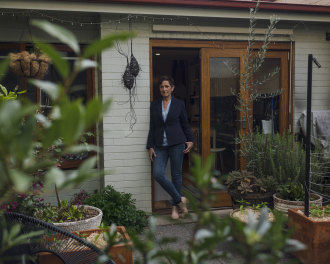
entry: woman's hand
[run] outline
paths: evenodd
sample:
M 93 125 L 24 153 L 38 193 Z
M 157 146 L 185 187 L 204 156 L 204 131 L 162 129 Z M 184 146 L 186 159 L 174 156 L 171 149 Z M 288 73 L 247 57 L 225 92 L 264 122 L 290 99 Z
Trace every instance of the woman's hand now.
M 186 149 L 183 151 L 185 154 L 189 152 L 193 146 L 195 144 L 192 142 L 185 142 L 186 146 Z
M 156 154 L 153 148 L 149 148 L 149 158 L 153 163 L 153 158 L 156 157 Z

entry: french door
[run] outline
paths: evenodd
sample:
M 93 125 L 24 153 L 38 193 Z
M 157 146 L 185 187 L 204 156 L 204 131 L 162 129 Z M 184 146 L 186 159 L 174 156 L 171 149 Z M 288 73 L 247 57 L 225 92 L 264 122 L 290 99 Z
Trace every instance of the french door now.
M 289 74 L 288 51 L 268 51 L 267 56 L 260 71 L 253 76 L 255 80 L 260 80 L 269 73 L 273 71 L 277 68 L 279 72 L 269 80 L 256 87 L 258 96 L 248 107 L 250 113 L 244 113 L 239 103 L 244 101 L 244 97 L 250 96 L 240 86 L 240 74 L 244 72 L 244 66 L 243 62 L 245 49 L 227 49 L 201 48 L 201 117 L 202 129 L 201 133 L 202 147 L 202 156 L 204 159 L 212 152 L 214 151 L 216 160 L 221 160 L 221 170 L 225 173 L 239 168 L 240 160 L 238 152 L 240 146 L 234 141 L 240 133 L 242 134 L 259 129 L 265 133 L 284 132 L 288 129 L 289 119 Z

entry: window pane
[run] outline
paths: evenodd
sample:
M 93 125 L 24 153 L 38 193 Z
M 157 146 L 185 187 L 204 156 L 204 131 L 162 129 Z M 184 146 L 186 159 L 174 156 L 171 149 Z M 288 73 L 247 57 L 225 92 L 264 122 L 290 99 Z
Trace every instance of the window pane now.
M 257 87 L 258 98 L 254 101 L 253 106 L 253 118 L 254 130 L 261 130 L 265 133 L 279 132 L 279 120 L 280 98 L 279 94 L 281 89 L 280 84 L 280 74 L 278 73 L 270 79 L 258 86 Z M 266 58 L 263 64 L 261 71 L 254 75 L 254 80 L 262 80 L 269 74 L 275 71 L 276 68 L 280 68 L 280 64 L 281 62 L 279 58 Z

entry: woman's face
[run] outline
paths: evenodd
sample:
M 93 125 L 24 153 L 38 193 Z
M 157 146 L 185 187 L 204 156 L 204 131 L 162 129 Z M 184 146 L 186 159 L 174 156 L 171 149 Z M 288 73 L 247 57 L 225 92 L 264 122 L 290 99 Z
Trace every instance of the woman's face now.
M 174 89 L 174 86 L 171 86 L 169 82 L 167 81 L 163 81 L 160 86 L 160 92 L 163 98 L 166 97 L 170 97 Z

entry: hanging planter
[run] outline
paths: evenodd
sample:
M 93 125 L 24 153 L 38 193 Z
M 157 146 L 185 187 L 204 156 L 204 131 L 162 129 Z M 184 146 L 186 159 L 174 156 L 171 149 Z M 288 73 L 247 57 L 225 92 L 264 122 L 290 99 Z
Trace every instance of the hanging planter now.
M 15 53 L 11 53 L 9 54 L 10 62 L 10 66 L 14 73 L 20 76 L 28 77 L 32 77 L 37 79 L 41 79 L 45 74 L 48 69 L 50 58 L 46 55 L 44 54 L 38 55 L 34 53 L 30 53 L 26 51 L 21 51 L 23 52 Z

